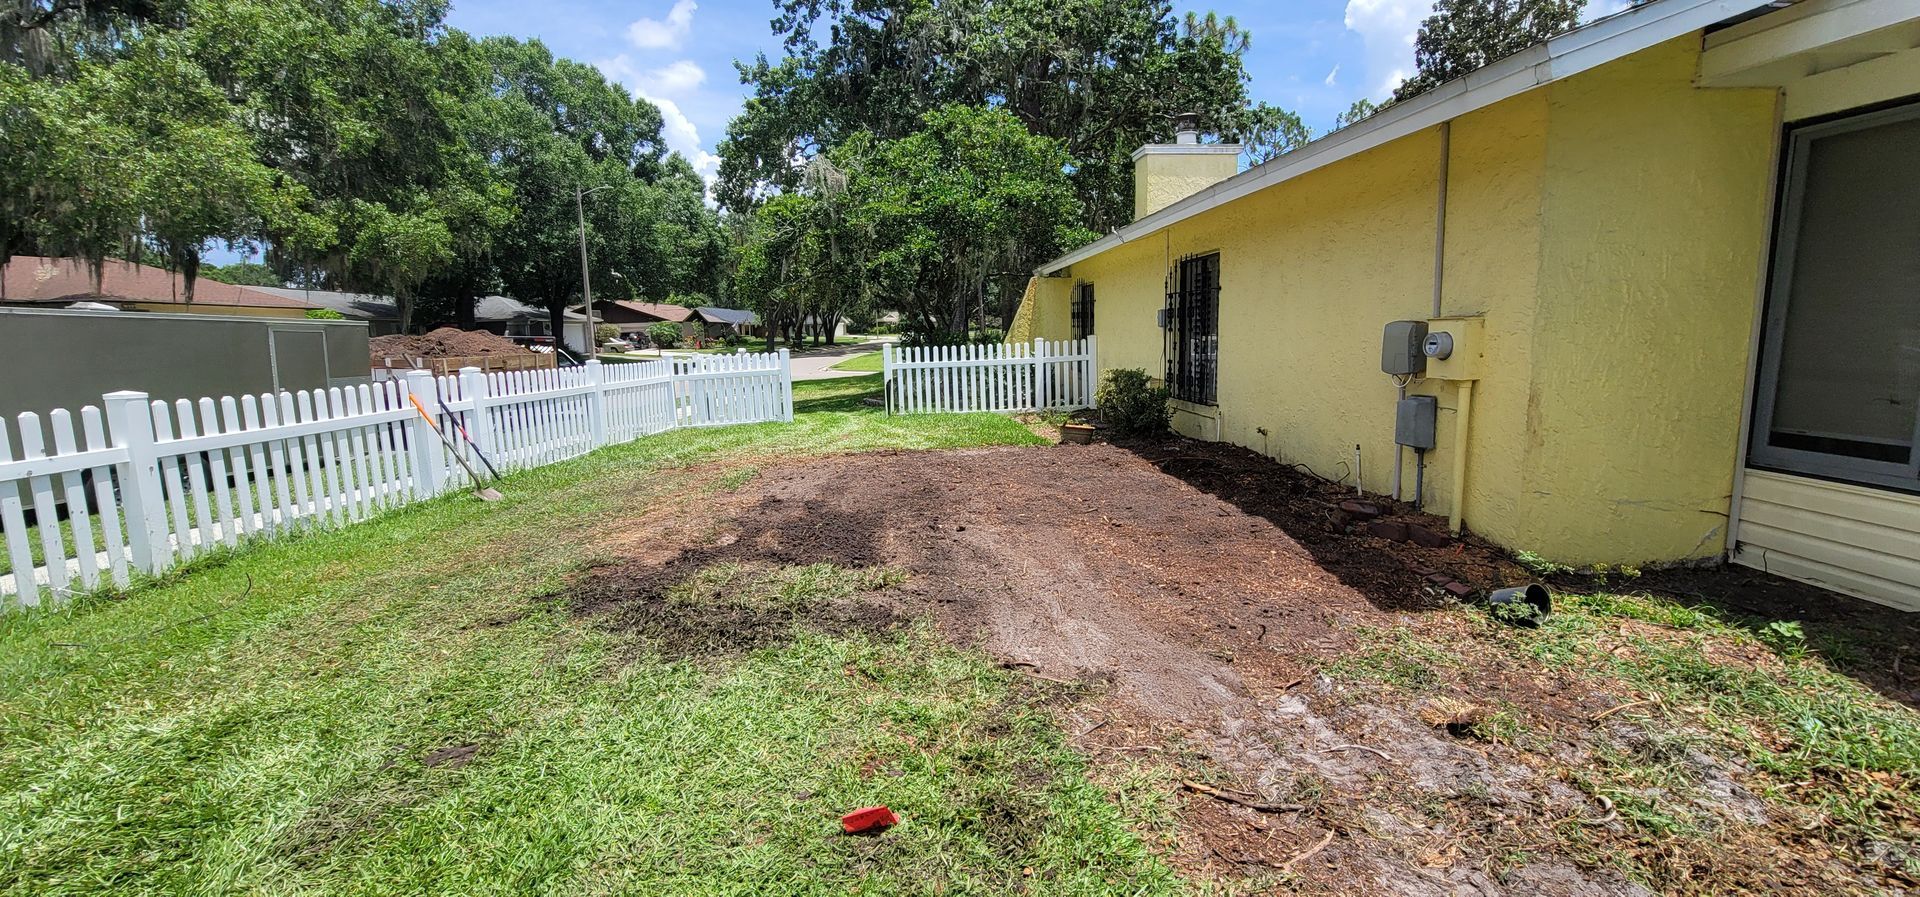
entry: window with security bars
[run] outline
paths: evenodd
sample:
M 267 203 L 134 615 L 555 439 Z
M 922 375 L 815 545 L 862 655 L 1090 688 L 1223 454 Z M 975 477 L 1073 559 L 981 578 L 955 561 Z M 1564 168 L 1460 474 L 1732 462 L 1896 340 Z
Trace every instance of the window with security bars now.
M 1169 273 L 1165 314 L 1165 336 L 1166 384 L 1173 398 L 1198 404 L 1212 405 L 1216 402 L 1220 260 L 1219 253 L 1181 258 Z
M 1094 312 L 1094 286 L 1090 283 L 1081 283 L 1076 286 L 1071 306 L 1072 338 L 1077 340 L 1093 335 L 1095 323 Z

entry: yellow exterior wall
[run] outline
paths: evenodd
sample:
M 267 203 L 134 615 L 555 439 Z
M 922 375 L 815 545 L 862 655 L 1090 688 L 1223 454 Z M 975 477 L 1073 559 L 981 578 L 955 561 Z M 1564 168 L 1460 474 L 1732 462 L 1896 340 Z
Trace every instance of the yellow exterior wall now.
M 1529 419 L 1525 492 L 1541 495 L 1524 518 L 1535 551 L 1571 562 L 1638 561 L 1710 556 L 1723 551 L 1738 444 L 1752 324 L 1769 242 L 1769 202 L 1778 132 L 1775 90 L 1697 90 L 1689 85 L 1698 65 L 1698 41 L 1683 38 L 1550 87 L 1552 121 L 1548 139 L 1546 212 L 1532 390 L 1540 399 Z
M 1387 493 L 1392 478 L 1395 384 L 1379 370 L 1380 330 L 1387 321 L 1431 317 L 1441 142 L 1438 129 L 1414 135 L 1243 199 L 1072 266 L 1073 277 L 1093 282 L 1098 294 L 1099 367 L 1138 367 L 1161 374 L 1164 336 L 1154 325 L 1169 265 L 1182 254 L 1221 252 L 1219 406 L 1213 409 L 1181 406 L 1174 423 L 1186 435 L 1227 440 L 1350 482 L 1354 445 L 1361 445 L 1364 488 Z M 1465 117 L 1453 125 L 1448 254 L 1459 273 L 1449 275 L 1474 301 L 1446 304 L 1448 314 L 1501 310 L 1487 337 L 1492 350 L 1522 352 L 1533 299 L 1546 101 L 1534 93 Z M 1444 512 L 1453 500 L 1446 474 L 1452 443 L 1452 388 L 1429 382 L 1411 389 L 1441 396 L 1440 449 L 1427 454 L 1428 506 Z M 1508 384 L 1482 387 L 1476 398 L 1476 419 L 1524 420 L 1525 397 Z M 1512 507 L 1515 477 L 1468 477 L 1491 507 Z M 1483 432 L 1475 442 L 1495 449 L 1505 445 Z M 1409 496 L 1415 472 L 1409 451 L 1405 475 Z M 1518 470 L 1517 456 L 1502 466 Z
M 1066 277 L 1035 277 L 1030 280 L 1020 305 L 1006 332 L 1006 341 L 1010 343 L 1028 342 L 1036 338 L 1063 340 L 1071 338 L 1072 325 L 1071 310 L 1072 290 L 1076 280 Z
M 1451 124 L 1442 315 L 1484 318 L 1485 374 L 1475 385 L 1463 510 L 1467 527 L 1505 544 L 1573 563 L 1640 562 L 1710 555 L 1722 549 L 1757 282 L 1765 254 L 1776 102 L 1773 91 L 1702 91 L 1690 87 L 1700 41 L 1695 35 L 1459 117 Z M 1099 368 L 1136 367 L 1163 373 L 1163 335 L 1155 324 L 1169 265 L 1184 254 L 1221 252 L 1219 405 L 1179 408 L 1174 426 L 1190 436 L 1224 439 L 1350 482 L 1354 445 L 1361 445 L 1364 488 L 1387 493 L 1393 476 L 1394 384 L 1378 370 L 1381 328 L 1389 320 L 1433 317 L 1436 228 L 1443 138 L 1438 127 L 1410 135 L 1203 213 L 1071 266 L 1071 281 L 1092 281 L 1098 293 Z M 1457 387 L 1429 379 L 1410 389 L 1440 397 L 1439 448 L 1426 454 L 1427 505 L 1438 514 L 1453 510 L 1458 491 L 1451 477 Z M 1406 490 L 1413 489 L 1412 452 L 1407 452 Z

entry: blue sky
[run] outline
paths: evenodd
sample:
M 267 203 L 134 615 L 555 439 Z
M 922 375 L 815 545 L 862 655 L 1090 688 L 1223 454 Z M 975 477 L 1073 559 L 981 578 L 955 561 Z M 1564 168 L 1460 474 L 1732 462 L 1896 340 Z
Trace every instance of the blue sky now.
M 781 48 L 769 29 L 772 0 L 557 0 L 533 5 L 521 0 L 454 0 L 449 24 L 478 35 L 504 34 L 541 39 L 554 53 L 595 64 L 611 78 L 660 105 L 666 120 L 666 142 L 710 176 L 717 161 L 712 153 L 745 94 L 731 63 L 763 51 L 776 58 Z M 1432 0 L 1222 0 L 1209 4 L 1175 0 L 1178 8 L 1233 16 L 1254 38 L 1247 61 L 1252 96 L 1300 113 L 1317 134 L 1330 129 L 1335 117 L 1359 97 L 1382 98 L 1412 67 L 1412 39 L 1421 19 L 1431 11 Z M 1590 16 L 1624 8 L 1627 0 L 1593 0 Z

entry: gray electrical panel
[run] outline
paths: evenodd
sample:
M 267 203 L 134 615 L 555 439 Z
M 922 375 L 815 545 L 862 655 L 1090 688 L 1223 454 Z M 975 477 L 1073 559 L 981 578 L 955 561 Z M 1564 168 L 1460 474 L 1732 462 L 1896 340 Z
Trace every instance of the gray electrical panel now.
M 1425 373 L 1427 357 L 1422 349 L 1428 333 L 1427 322 L 1419 320 L 1390 321 L 1385 327 L 1383 335 L 1381 369 L 1388 375 L 1407 376 Z
M 1436 445 L 1437 398 L 1431 396 L 1410 396 L 1397 402 L 1395 441 L 1400 445 L 1420 450 L 1432 450 Z

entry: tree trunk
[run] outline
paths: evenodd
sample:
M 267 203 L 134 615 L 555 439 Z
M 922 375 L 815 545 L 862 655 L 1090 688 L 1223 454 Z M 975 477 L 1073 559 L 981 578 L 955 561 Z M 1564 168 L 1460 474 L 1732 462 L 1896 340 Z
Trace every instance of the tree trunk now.
M 549 313 L 549 321 L 550 331 L 555 341 L 556 351 L 572 351 L 565 343 L 566 327 L 565 313 L 567 302 L 563 299 L 551 299 L 546 302 L 546 306 Z
M 184 254 L 176 259 L 183 281 L 183 297 L 186 306 L 191 307 L 194 301 L 198 274 L 201 264 L 201 260 L 197 251 Z

